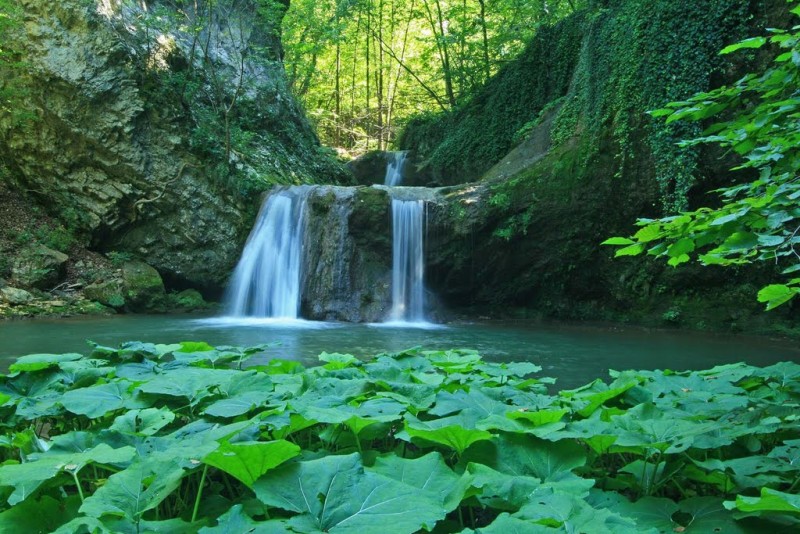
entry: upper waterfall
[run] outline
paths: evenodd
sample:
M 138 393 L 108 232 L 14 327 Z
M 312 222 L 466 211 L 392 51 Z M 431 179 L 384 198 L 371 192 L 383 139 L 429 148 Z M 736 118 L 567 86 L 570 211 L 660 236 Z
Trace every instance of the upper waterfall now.
M 390 153 L 392 157 L 387 164 L 386 172 L 384 181 L 384 185 L 391 186 L 398 186 L 402 184 L 404 167 L 407 159 L 408 152 L 404 151 Z
M 301 291 L 303 239 L 304 235 L 306 203 L 309 189 L 301 185 L 273 193 L 267 199 L 258 216 L 233 275 L 227 297 L 227 311 L 229 315 L 297 319 L 299 314 Z

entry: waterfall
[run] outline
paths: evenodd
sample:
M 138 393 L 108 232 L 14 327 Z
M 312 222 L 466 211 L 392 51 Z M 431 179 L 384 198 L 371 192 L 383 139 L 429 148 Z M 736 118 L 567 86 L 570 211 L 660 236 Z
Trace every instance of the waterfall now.
M 403 171 L 407 156 L 407 152 L 404 151 L 400 152 L 392 152 L 392 159 L 388 162 L 385 175 L 384 184 L 388 186 L 397 186 L 401 185 L 403 176 Z
M 299 311 L 301 292 L 303 238 L 305 223 L 305 209 L 309 188 L 300 186 L 279 191 L 268 197 L 259 214 L 255 225 L 249 236 L 240 260 L 234 272 L 227 296 L 227 310 L 229 315 L 238 316 L 282 318 L 297 319 Z
M 425 203 L 421 200 L 400 200 L 393 197 L 392 205 L 393 239 L 392 303 L 390 322 L 426 322 L 425 313 L 424 273 L 424 255 L 423 232 L 425 213 Z

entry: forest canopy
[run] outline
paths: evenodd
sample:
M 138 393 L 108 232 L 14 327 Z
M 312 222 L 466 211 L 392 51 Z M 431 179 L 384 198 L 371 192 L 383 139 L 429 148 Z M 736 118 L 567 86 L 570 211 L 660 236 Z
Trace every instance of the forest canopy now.
M 371 149 L 384 149 L 391 144 L 399 128 L 413 114 L 451 110 L 466 100 L 506 63 L 516 57 L 540 26 L 551 24 L 589 3 L 585 0 L 323 0 L 294 0 L 283 22 L 284 61 L 292 91 L 304 104 L 310 116 L 316 121 L 319 134 L 325 144 L 360 152 Z

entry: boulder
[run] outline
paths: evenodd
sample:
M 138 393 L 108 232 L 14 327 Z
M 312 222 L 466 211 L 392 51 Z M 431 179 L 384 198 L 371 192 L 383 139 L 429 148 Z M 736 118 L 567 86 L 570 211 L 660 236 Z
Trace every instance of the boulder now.
M 0 300 L 11 305 L 19 305 L 31 302 L 34 298 L 32 294 L 22 289 L 10 287 L 5 287 L 0 290 Z
M 122 280 L 118 279 L 103 281 L 94 283 L 84 288 L 83 293 L 86 298 L 112 308 L 116 309 L 120 309 L 124 308 L 126 302 L 125 300 Z
M 193 311 L 207 309 L 209 305 L 203 298 L 200 292 L 195 289 L 187 289 L 175 294 L 171 295 L 170 307 L 182 311 Z
M 123 265 L 122 274 L 123 295 L 127 309 L 135 312 L 164 311 L 166 293 L 162 279 L 158 271 L 146 263 L 139 261 L 128 261 Z
M 16 257 L 12 269 L 12 276 L 19 285 L 45 290 L 53 288 L 65 276 L 66 264 L 69 259 L 67 255 L 42 245 L 37 245 L 25 249 Z

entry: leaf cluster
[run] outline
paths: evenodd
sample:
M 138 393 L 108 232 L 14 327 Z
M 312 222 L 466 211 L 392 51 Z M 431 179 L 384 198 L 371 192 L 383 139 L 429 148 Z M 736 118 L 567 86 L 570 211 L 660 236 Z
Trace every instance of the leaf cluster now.
M 800 520 L 800 501 L 796 494 L 800 477 L 800 364 L 783 363 L 762 369 L 738 363 L 699 372 L 613 372 L 610 385 L 598 380 L 580 388 L 548 395 L 549 379 L 537 376 L 542 369 L 531 363 L 487 363 L 470 350 L 428 351 L 414 349 L 362 361 L 350 355 L 322 353 L 319 367 L 305 369 L 295 361 L 277 360 L 243 369 L 241 363 L 264 348 L 212 347 L 204 343 L 154 344 L 133 342 L 114 348 L 95 345 L 91 354 L 40 354 L 21 357 L 0 380 L 0 531 L 101 532 L 385 532 L 620 532 L 750 532 L 796 528 Z

